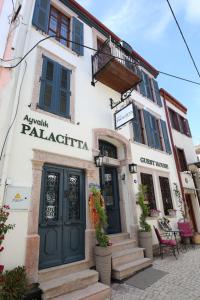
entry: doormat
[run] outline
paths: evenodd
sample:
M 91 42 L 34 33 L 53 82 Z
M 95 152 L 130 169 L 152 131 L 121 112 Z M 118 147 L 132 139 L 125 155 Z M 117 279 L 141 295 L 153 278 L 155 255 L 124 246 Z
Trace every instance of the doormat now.
M 159 270 L 155 269 L 151 267 L 149 268 L 144 270 L 134 275 L 128 279 L 124 281 L 125 284 L 130 285 L 143 290 L 150 286 L 154 283 L 160 279 L 164 276 L 168 274 L 169 273 Z

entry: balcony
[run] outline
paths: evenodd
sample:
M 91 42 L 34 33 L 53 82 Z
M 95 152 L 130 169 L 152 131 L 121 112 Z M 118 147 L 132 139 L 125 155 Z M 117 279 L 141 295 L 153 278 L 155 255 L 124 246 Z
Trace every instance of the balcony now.
M 129 51 L 124 48 L 119 44 L 114 43 L 108 40 L 103 43 L 101 47 L 95 54 L 92 58 L 92 73 L 93 79 L 92 84 L 95 85 L 95 80 L 99 81 L 107 86 L 120 93 L 123 94 L 132 89 L 141 81 L 140 75 L 140 71 L 138 67 L 138 63 L 132 56 Z

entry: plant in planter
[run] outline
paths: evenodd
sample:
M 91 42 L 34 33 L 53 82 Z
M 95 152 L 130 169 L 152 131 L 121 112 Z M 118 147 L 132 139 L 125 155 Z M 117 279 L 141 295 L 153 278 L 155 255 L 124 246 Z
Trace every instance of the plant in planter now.
M 7 205 L 5 205 L 0 208 L 0 251 L 1 253 L 4 249 L 3 245 L 2 247 L 3 240 L 4 242 L 5 235 L 8 231 L 13 229 L 16 226 L 13 224 L 6 224 L 7 221 L 9 216 L 9 211 L 10 207 Z M 0 265 L 0 275 L 3 272 L 4 268 L 4 266 L 2 265 Z
M 104 200 L 101 194 L 100 190 L 96 189 L 98 188 L 93 187 L 90 194 L 89 198 L 89 202 L 90 218 L 93 225 L 95 229 L 97 244 L 94 249 L 96 269 L 99 273 L 100 279 L 101 282 L 105 284 L 110 285 L 111 277 L 111 256 L 112 254 L 109 239 L 107 235 L 105 233 L 105 229 L 107 225 L 107 217 L 105 209 Z
M 144 248 L 145 248 L 145 256 L 152 259 L 153 258 L 153 254 L 152 237 L 151 227 L 146 221 L 146 219 L 149 215 L 149 209 L 146 203 L 145 204 L 147 190 L 147 186 L 143 185 L 139 185 L 139 191 L 137 195 L 137 205 L 138 203 L 141 209 L 141 213 L 139 221 L 140 226 L 139 235 L 139 245 Z
M 186 207 L 185 203 L 182 198 L 180 190 L 179 191 L 178 186 L 175 182 L 174 184 L 174 192 L 177 199 L 177 201 L 180 213 L 181 213 L 182 219 L 185 223 L 186 219 Z
M 155 218 L 159 217 L 159 215 L 161 211 L 156 209 L 150 209 L 150 216 L 153 217 L 157 217 Z

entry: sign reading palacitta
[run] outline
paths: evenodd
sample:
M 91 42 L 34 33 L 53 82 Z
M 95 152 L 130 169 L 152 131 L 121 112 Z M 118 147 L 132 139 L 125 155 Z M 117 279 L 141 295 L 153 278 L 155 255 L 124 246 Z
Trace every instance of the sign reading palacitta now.
M 49 141 L 69 146 L 78 148 L 84 150 L 88 150 L 88 146 L 87 143 L 81 140 L 68 136 L 68 134 L 56 134 L 52 132 L 48 133 L 45 129 L 41 128 L 37 128 L 33 125 L 37 125 L 42 127 L 47 128 L 49 127 L 48 122 L 42 119 L 40 120 L 32 118 L 31 118 L 27 115 L 23 118 L 24 123 L 22 123 L 21 133 L 27 135 Z M 25 122 L 29 124 L 24 124 Z

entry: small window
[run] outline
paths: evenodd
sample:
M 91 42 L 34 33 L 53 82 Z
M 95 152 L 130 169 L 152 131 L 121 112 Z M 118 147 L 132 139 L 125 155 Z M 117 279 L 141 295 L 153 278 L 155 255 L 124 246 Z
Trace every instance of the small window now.
M 165 215 L 169 215 L 169 209 L 173 209 L 173 207 L 170 188 L 169 181 L 170 180 L 166 177 L 163 177 L 159 176 L 160 186 L 161 192 L 163 203 L 164 211 Z
M 103 140 L 99 140 L 99 146 L 100 154 L 111 158 L 117 159 L 117 147 L 114 145 L 108 142 Z
M 142 185 L 143 185 L 147 186 L 147 193 L 146 195 L 147 199 L 146 199 L 148 202 L 149 209 L 154 209 L 158 208 L 156 206 L 155 194 L 154 189 L 153 178 L 151 174 L 141 173 L 141 181 Z
M 70 19 L 64 15 L 59 11 L 53 7 L 51 5 L 50 12 L 49 21 L 48 34 L 51 35 L 55 35 L 57 36 L 56 39 L 57 40 L 64 45 L 68 47 L 69 47 L 70 29 Z
M 49 112 L 65 117 L 70 118 L 70 98 L 71 94 L 70 89 L 70 84 L 71 70 L 66 69 L 66 68 L 54 61 L 44 56 L 43 62 L 41 82 L 40 95 L 39 104 L 40 108 Z

